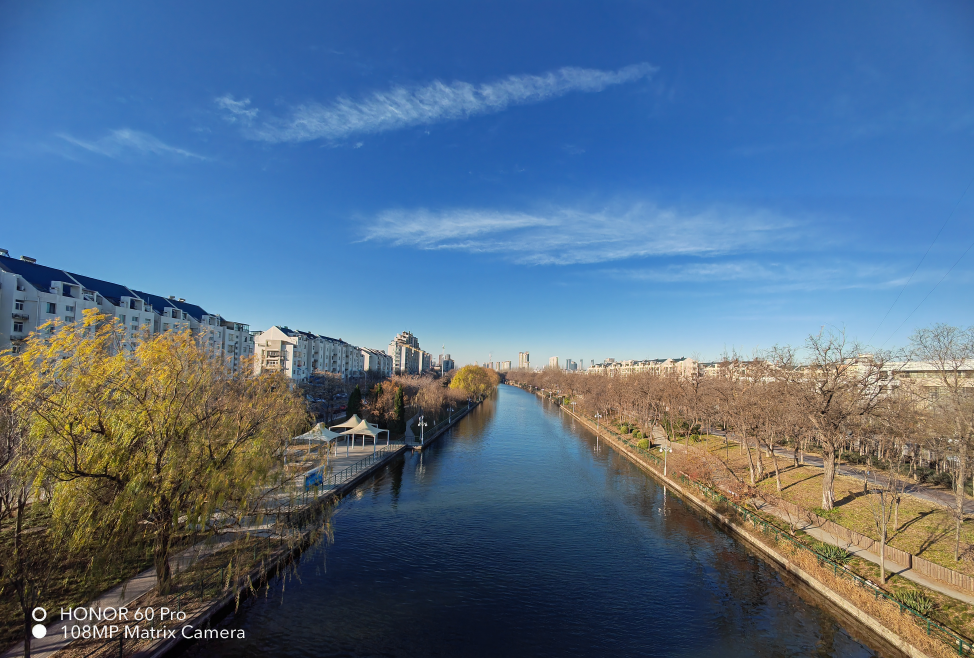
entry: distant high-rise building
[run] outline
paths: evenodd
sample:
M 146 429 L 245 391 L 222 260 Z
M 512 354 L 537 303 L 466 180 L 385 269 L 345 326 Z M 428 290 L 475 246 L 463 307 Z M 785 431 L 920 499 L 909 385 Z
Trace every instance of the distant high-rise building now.
M 529 369 L 530 365 L 529 352 L 519 352 L 518 361 L 518 369 Z
M 417 374 L 428 371 L 432 368 L 432 355 L 420 349 L 418 338 L 406 330 L 398 334 L 388 347 L 387 352 L 393 359 L 394 371 L 398 374 Z
M 548 364 L 550 368 L 558 369 L 560 368 L 559 363 L 559 357 L 555 356 L 553 356 L 549 358 L 549 364 Z
M 590 367 L 594 367 L 594 359 L 593 359 L 591 360 L 590 361 Z
M 572 372 L 577 371 L 578 367 L 578 363 L 570 359 L 566 359 L 565 370 Z
M 511 369 L 512 362 L 510 361 L 502 361 L 500 365 L 500 371 L 505 372 L 510 371 Z

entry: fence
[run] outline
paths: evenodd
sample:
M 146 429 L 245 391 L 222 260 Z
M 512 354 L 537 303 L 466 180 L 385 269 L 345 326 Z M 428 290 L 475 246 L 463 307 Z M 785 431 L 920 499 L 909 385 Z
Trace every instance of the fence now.
M 320 466 L 306 473 L 304 480 L 304 488 L 306 492 L 314 488 L 320 492 L 335 488 L 344 483 L 401 448 L 403 443 L 393 443 L 377 448 L 374 453 L 335 473 L 326 478 L 324 477 L 326 465 Z
M 937 638 L 955 649 L 959 656 L 974 656 L 974 645 L 969 639 L 965 638 L 931 618 L 913 609 L 873 583 L 863 578 L 844 565 L 825 556 L 790 534 L 788 530 L 778 526 L 683 473 L 678 478 L 683 484 L 694 487 L 703 497 L 727 507 L 767 535 L 773 535 L 776 542 L 784 542 L 796 551 L 804 551 L 815 557 L 819 564 L 831 566 L 835 576 L 849 579 L 856 585 L 870 592 L 877 601 L 881 599 L 899 609 L 900 613 L 909 613 L 919 626 L 926 629 L 927 635 Z M 635 445 L 626 438 L 606 428 L 628 449 L 658 466 L 663 462 L 658 455 Z M 847 534 L 837 536 L 849 536 L 848 533 L 859 534 L 825 520 L 788 503 L 796 516 L 809 515 L 836 529 L 840 529 Z M 915 569 L 918 561 L 945 571 L 952 571 L 893 548 L 897 553 L 911 556 Z M 873 542 L 869 537 L 858 536 Z M 959 577 L 964 575 L 951 572 Z M 888 553 L 891 560 L 896 560 Z

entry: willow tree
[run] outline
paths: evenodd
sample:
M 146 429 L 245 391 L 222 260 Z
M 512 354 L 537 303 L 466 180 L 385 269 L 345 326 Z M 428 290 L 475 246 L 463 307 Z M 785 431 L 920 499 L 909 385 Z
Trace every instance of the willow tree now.
M 284 377 L 231 372 L 222 361 L 211 358 L 188 331 L 130 339 L 121 324 L 95 312 L 87 312 L 80 324 L 56 325 L 30 342 L 19 355 L 6 354 L 0 363 L 4 387 L 28 415 L 29 468 L 34 481 L 50 483 L 52 520 L 51 530 L 71 548 L 85 550 L 97 565 L 130 544 L 151 541 L 160 591 L 168 591 L 172 579 L 169 564 L 175 535 L 180 531 L 215 532 L 252 513 L 279 467 L 286 439 L 298 432 L 307 421 L 304 405 Z
M 500 379 L 494 370 L 474 365 L 467 365 L 460 369 L 453 377 L 450 384 L 450 389 L 458 389 L 476 398 L 484 398 L 498 386 Z

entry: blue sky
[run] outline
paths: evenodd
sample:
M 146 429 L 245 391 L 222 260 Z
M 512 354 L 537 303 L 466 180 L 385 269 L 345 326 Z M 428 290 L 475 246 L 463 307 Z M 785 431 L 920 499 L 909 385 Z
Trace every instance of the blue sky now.
M 53 266 L 188 300 L 259 330 L 280 323 L 379 348 L 407 328 L 434 354 L 443 343 L 460 362 L 512 359 L 525 349 L 539 365 L 552 355 L 596 360 L 700 355 L 800 343 L 823 325 L 834 325 L 873 345 L 902 346 L 913 329 L 936 322 L 974 324 L 974 249 L 962 258 L 974 235 L 974 159 L 974 5 L 965 2 L 841 3 L 722 2 L 248 3 L 12 2 L 0 4 L 0 246 Z

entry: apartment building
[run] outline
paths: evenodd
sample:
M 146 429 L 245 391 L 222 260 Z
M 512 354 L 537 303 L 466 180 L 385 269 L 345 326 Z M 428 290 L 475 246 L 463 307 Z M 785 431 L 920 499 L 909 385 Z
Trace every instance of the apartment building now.
M 370 372 L 385 377 L 390 377 L 393 373 L 393 361 L 392 357 L 383 351 L 370 348 L 359 348 L 362 354 L 363 360 L 363 368 L 366 372 Z
M 559 357 L 555 356 L 549 357 L 548 367 L 552 369 L 560 369 L 559 361 Z
M 407 330 L 398 334 L 388 346 L 387 353 L 393 359 L 393 369 L 396 374 L 418 374 L 432 370 L 433 360 L 432 355 L 420 348 L 418 338 Z
M 703 365 L 693 359 L 682 357 L 678 359 L 629 360 L 619 361 L 608 359 L 602 363 L 592 365 L 585 373 L 609 376 L 626 376 L 646 372 L 662 376 L 694 377 L 704 375 Z
M 503 372 L 507 372 L 511 370 L 512 361 L 502 361 L 500 364 L 500 371 Z
M 174 330 L 190 329 L 204 348 L 215 357 L 223 357 L 235 372 L 239 370 L 243 359 L 253 354 L 253 345 L 248 325 L 227 320 L 181 298 L 160 296 L 91 277 L 38 264 L 31 257 L 11 258 L 6 250 L 0 249 L 0 349 L 20 350 L 30 334 L 49 321 L 58 320 L 69 323 L 81 320 L 84 310 L 95 310 L 115 318 L 126 330 L 126 340 L 135 340 L 143 331 L 151 336 Z
M 316 372 L 327 372 L 340 375 L 345 380 L 362 376 L 364 372 L 364 358 L 362 350 L 342 340 L 298 330 L 294 330 L 284 326 L 275 326 L 263 332 L 256 333 L 254 337 L 254 367 L 256 372 L 283 372 L 290 378 L 296 381 L 303 381 Z
M 529 352 L 519 352 L 518 359 L 518 369 L 530 369 L 530 356 Z

